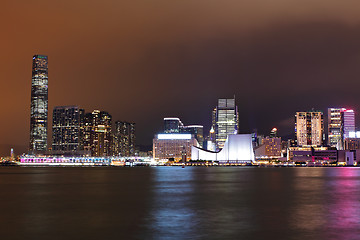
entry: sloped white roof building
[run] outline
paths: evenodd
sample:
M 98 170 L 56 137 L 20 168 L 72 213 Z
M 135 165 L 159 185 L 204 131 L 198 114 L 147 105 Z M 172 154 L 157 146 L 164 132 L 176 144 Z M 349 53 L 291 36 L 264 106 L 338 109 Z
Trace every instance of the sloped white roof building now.
M 192 145 L 191 154 L 191 160 L 200 160 L 225 162 L 242 162 L 246 163 L 255 161 L 251 134 L 233 134 L 228 136 L 225 143 L 223 148 L 218 152 L 209 151 Z

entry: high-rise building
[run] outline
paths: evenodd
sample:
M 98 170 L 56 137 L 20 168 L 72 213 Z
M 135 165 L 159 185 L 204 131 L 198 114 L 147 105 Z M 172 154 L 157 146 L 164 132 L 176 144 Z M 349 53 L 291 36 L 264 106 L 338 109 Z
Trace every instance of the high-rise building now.
M 135 123 L 131 123 L 122 121 L 116 121 L 115 124 L 114 143 L 115 151 L 115 155 L 118 155 L 126 157 L 133 156 L 135 155 L 135 142 L 136 138 L 135 133 Z
M 231 134 L 237 134 L 238 132 L 238 110 L 236 105 L 235 104 L 235 98 L 231 99 L 218 99 L 218 104 L 215 110 L 215 126 L 216 146 L 217 150 L 222 149 L 225 143 L 227 137 Z M 214 113 L 213 111 L 213 115 L 214 117 Z
M 112 118 L 110 114 L 103 111 L 95 110 L 91 113 L 85 114 L 84 118 L 83 127 L 84 131 L 83 136 L 83 140 L 84 150 L 88 152 L 93 156 L 109 156 L 112 154 L 111 149 L 112 138 L 111 130 L 112 122 Z
M 76 154 L 81 150 L 83 150 L 82 146 L 81 135 L 81 114 L 83 111 L 77 106 L 58 106 L 53 109 L 53 114 L 52 137 L 53 140 L 52 145 L 52 149 L 54 153 Z
M 328 142 L 329 146 L 336 147 L 339 149 L 342 149 L 344 145 L 344 140 L 349 137 L 349 133 L 355 131 L 355 114 L 354 110 L 350 109 L 342 108 L 328 108 Z
M 354 110 L 350 109 L 345 109 L 342 111 L 343 127 L 343 139 L 348 138 L 349 138 L 349 133 L 355 131 L 355 114 Z
M 278 137 L 277 136 L 277 130 L 278 132 L 277 128 L 273 128 L 270 133 L 270 138 Z
M 203 131 L 203 126 L 201 125 L 187 125 L 189 126 L 184 126 L 182 132 L 187 133 L 193 134 L 195 138 L 198 142 L 201 148 L 202 147 L 203 147 L 204 140 Z
M 320 146 L 323 144 L 324 136 L 323 117 L 323 113 L 319 111 L 310 111 L 306 112 L 297 112 L 295 116 L 295 133 L 297 141 L 297 146 Z
M 29 148 L 30 152 L 37 153 L 45 152 L 47 149 L 47 137 L 48 115 L 48 57 L 43 55 L 33 55 L 32 74 L 31 102 L 30 135 L 30 146 Z
M 93 124 L 93 117 L 92 113 L 84 113 L 83 118 L 81 121 L 81 131 L 82 135 L 81 139 L 84 150 L 84 151 L 86 154 L 87 155 L 91 155 L 92 145 L 91 136 L 92 138 Z
M 333 147 L 337 147 L 338 145 L 342 140 L 342 115 L 342 108 L 328 108 L 328 145 Z
M 177 133 L 181 132 L 182 128 L 183 128 L 183 124 L 180 120 L 179 118 L 173 117 L 166 117 L 168 118 L 164 118 L 164 133 Z

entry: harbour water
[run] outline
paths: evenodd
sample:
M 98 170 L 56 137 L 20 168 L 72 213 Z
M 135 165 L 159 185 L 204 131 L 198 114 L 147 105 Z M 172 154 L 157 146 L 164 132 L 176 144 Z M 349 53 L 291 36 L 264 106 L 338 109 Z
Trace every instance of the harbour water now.
M 117 167 L 0 167 L 0 229 L 1 239 L 165 239 L 360 239 L 360 168 L 272 168 L 238 167 L 137 167 L 131 168 Z

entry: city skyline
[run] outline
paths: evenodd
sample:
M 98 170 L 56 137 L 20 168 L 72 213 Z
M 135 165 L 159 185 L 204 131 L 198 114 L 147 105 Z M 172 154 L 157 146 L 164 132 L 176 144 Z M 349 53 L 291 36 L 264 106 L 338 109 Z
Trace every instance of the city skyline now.
M 0 83 L 0 179 L 1 185 L 0 202 L 3 207 L 0 222 L 2 239 L 169 239 L 289 239 L 342 240 L 359 239 L 360 207 L 360 79 L 360 0 L 138 0 L 134 1 L 116 0 L 57 0 L 4 0 L 0 9 L 1 32 Z
M 154 134 L 162 129 L 161 118 L 169 116 L 176 116 L 189 123 L 193 122 L 203 125 L 206 133 L 211 125 L 211 112 L 218 98 L 229 98 L 235 94 L 239 111 L 239 132 L 249 132 L 257 127 L 259 133 L 266 134 L 275 126 L 279 129 L 278 136 L 293 135 L 293 114 L 297 111 L 305 111 L 312 108 L 320 109 L 325 112 L 328 107 L 343 107 L 360 111 L 360 98 L 355 90 L 359 87 L 357 79 L 360 74 L 357 60 L 360 49 L 357 43 L 360 39 L 358 24 L 360 20 L 355 2 L 313 1 L 309 8 L 295 8 L 296 4 L 275 0 L 270 7 L 265 0 L 258 3 L 224 1 L 219 9 L 219 3 L 199 1 L 195 3 L 175 1 L 168 3 L 162 2 L 164 8 L 157 8 L 151 3 L 113 3 L 106 0 L 100 8 L 95 2 L 87 3 L 80 1 L 73 3 L 73 8 L 67 8 L 67 1 L 58 4 L 40 1 L 34 4 L 20 1 L 16 3 L 6 2 L 3 8 L 5 13 L 0 16 L 7 27 L 2 31 L 8 37 L 1 40 L 5 47 L 1 61 L 2 82 L 1 107 L 11 118 L 3 117 L 1 122 L 6 126 L 0 138 L 0 144 L 10 144 L 18 154 L 18 144 L 27 149 L 29 134 L 29 105 L 31 80 L 29 55 L 40 54 L 49 55 L 49 114 L 48 119 L 52 119 L 53 106 L 78 105 L 87 110 L 102 109 L 112 114 L 115 119 L 137 122 L 137 143 L 150 145 Z M 42 21 L 45 31 L 32 31 L 31 12 L 41 12 L 46 20 Z M 319 97 L 323 94 L 332 98 Z M 97 15 L 89 14 L 96 11 Z
M 32 88 L 31 112 L 38 112 L 33 105 L 36 99 L 40 97 L 33 93 L 35 93 L 36 88 L 38 84 L 34 84 L 34 79 L 37 80 L 39 73 L 38 75 L 36 68 L 37 70 L 39 64 L 46 65 L 44 70 L 45 74 L 45 82 L 40 83 L 44 86 L 45 88 L 46 86 L 46 91 L 45 95 L 46 104 L 42 103 L 42 105 L 44 105 L 46 109 L 45 113 L 46 117 L 47 118 L 48 112 L 47 105 L 48 107 L 48 56 L 42 55 L 38 55 L 38 54 L 33 56 L 33 67 Z M 33 133 L 31 132 L 34 127 L 33 126 L 34 124 L 32 119 L 34 118 L 32 113 L 30 117 L 30 123 L 31 121 L 30 128 L 30 143 L 29 153 L 33 152 L 44 153 L 45 151 L 43 146 L 41 146 L 41 149 L 36 149 L 38 150 L 34 151 L 34 147 L 30 144 L 33 144 L 34 140 Z M 46 123 L 49 121 L 46 118 L 45 123 L 47 126 L 48 133 L 52 133 L 52 135 L 44 134 L 45 137 L 41 137 L 40 141 L 44 142 L 43 139 L 50 139 L 46 141 L 45 141 L 47 145 L 51 146 L 53 143 L 53 139 L 51 142 L 51 136 L 54 140 L 54 136 L 53 134 L 50 128 L 54 129 L 54 122 L 51 126 Z M 234 101 L 232 102 L 234 108 L 235 106 L 236 112 L 235 116 L 237 125 L 239 121 L 239 116 L 237 110 L 236 102 L 234 96 L 234 99 L 218 99 L 218 105 L 220 101 L 230 100 Z M 211 120 L 212 122 L 211 126 L 209 130 L 209 134 L 203 136 L 211 136 L 211 132 L 213 128 L 214 122 L 214 116 L 216 117 L 217 108 L 213 109 L 211 116 Z M 297 136 L 296 135 L 296 130 L 297 128 L 295 127 L 295 136 L 290 136 L 293 134 L 288 134 L 287 136 L 283 134 L 282 136 L 285 136 L 285 139 L 291 139 L 291 138 L 296 140 Z M 329 134 L 325 130 L 323 126 L 322 126 L 323 130 L 322 131 L 324 135 L 324 139 L 321 141 L 325 141 L 325 134 Z M 54 106 L 54 113 L 57 108 L 70 107 L 68 106 Z M 251 132 L 251 130 L 246 133 L 248 133 L 255 132 L 253 131 L 257 132 L 257 128 L 254 128 Z M 43 64 L 37 62 L 45 60 L 46 62 Z M 182 128 L 184 127 L 181 121 L 179 119 L 179 122 Z M 110 129 L 114 128 L 113 127 L 112 125 L 113 124 L 109 125 Z M 353 110 L 349 110 L 353 114 L 354 116 L 354 112 Z M 263 133 L 264 136 L 267 136 L 267 133 Z M 154 133 L 156 134 L 162 131 L 158 131 Z M 355 124 L 353 131 L 354 131 L 356 126 Z M 341 109 L 345 109 L 346 111 L 346 108 L 338 108 Z M 41 97 L 42 100 L 45 97 Z M 84 108 L 80 110 L 84 111 Z M 296 126 L 296 118 L 295 120 L 295 124 Z M 319 145 L 321 145 L 326 142 L 324 142 Z M 26 150 L 22 152 L 28 152 Z M 311 110 L 310 112 L 314 111 L 315 110 Z M 43 74 L 42 71 L 40 75 Z M 99 110 L 94 110 L 95 112 Z M 142 144 L 137 144 L 140 145 L 144 145 Z M 32 110 L 33 108 L 36 110 Z M 327 109 L 331 109 L 333 108 L 329 108 Z M 321 110 L 321 114 L 323 114 L 322 112 Z M 325 121 L 329 119 L 329 118 L 325 120 Z M 177 117 L 174 118 L 178 119 Z M 238 130 L 235 131 L 238 132 Z M 166 119 L 165 117 L 164 120 Z M 321 124 L 323 125 L 324 123 Z M 116 130 L 116 125 L 115 128 Z M 349 127 L 344 127 L 347 128 Z M 347 132 L 349 131 L 348 129 Z

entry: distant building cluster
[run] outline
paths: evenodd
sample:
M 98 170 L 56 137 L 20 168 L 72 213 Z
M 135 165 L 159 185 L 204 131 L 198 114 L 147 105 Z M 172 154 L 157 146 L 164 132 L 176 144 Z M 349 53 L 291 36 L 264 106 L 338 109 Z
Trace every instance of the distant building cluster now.
M 48 124 L 48 57 L 43 55 L 36 55 L 33 57 L 32 76 L 31 101 L 30 140 L 30 145 L 29 149 L 31 154 L 44 154 L 65 155 L 94 156 L 98 157 L 109 156 L 121 156 L 126 157 L 135 156 L 135 123 L 123 121 L 116 121 L 113 127 L 112 117 L 108 112 L 96 110 L 87 113 L 82 109 L 77 106 L 57 106 L 53 109 L 52 132 L 52 144 L 50 149 L 47 145 L 48 139 L 48 134 L 47 130 Z
M 274 130 L 271 131 L 270 136 L 266 137 L 253 134 L 253 140 L 255 148 L 255 155 L 258 160 L 270 160 L 290 161 L 316 165 L 337 164 L 341 163 L 349 165 L 353 165 L 356 162 L 360 161 L 360 132 L 356 132 L 355 121 L 355 114 L 354 110 L 345 108 L 328 108 L 327 121 L 327 135 L 324 128 L 324 119 L 323 112 L 312 110 L 304 112 L 296 112 L 295 117 L 295 133 L 294 138 L 284 141 L 274 135 Z
M 177 162 L 181 161 L 185 162 L 191 160 L 191 147 L 195 145 L 199 146 L 203 144 L 203 126 L 199 125 L 194 125 L 184 126 L 180 119 L 175 117 L 165 117 L 164 120 L 164 129 L 162 133 L 157 134 L 153 140 L 153 157 L 156 161 L 160 162 L 164 162 L 170 161 Z
M 190 161 L 218 161 L 238 163 L 269 161 L 294 162 L 318 165 L 341 163 L 352 165 L 360 160 L 360 132 L 356 131 L 355 116 L 355 110 L 341 107 L 332 107 L 327 109 L 327 117 L 324 122 L 324 115 L 322 111 L 314 110 L 296 112 L 294 120 L 294 138 L 284 140 L 278 136 L 278 128 L 273 128 L 267 136 L 258 134 L 256 130 L 249 134 L 239 134 L 239 114 L 235 98 L 219 98 L 211 116 L 211 125 L 209 131 L 205 133 L 203 125 L 184 125 L 179 117 L 164 117 L 163 130 L 154 136 L 152 156 L 155 161 L 162 163 L 184 163 Z M 51 147 L 47 146 L 48 136 L 48 57 L 43 55 L 33 55 L 31 98 L 30 129 L 30 153 L 36 154 L 49 153 L 53 155 L 93 157 L 106 157 L 110 156 L 125 157 L 132 157 L 137 154 L 135 145 L 136 139 L 135 131 L 136 127 L 135 123 L 124 121 L 113 121 L 112 115 L 105 111 L 95 110 L 88 112 L 76 106 L 56 106 L 53 110 Z M 72 158 L 61 160 L 54 158 L 48 161 L 76 161 Z M 33 157 L 23 161 L 34 161 Z M 36 161 L 47 161 L 42 158 Z M 95 158 L 90 161 L 99 161 Z
M 218 104 L 214 109 L 212 115 L 212 125 L 208 136 L 204 136 L 203 125 L 194 125 L 184 126 L 178 117 L 170 117 L 164 118 L 164 131 L 156 135 L 153 141 L 153 156 L 156 161 L 165 163 L 168 162 L 184 162 L 192 160 L 225 162 L 230 161 L 234 163 L 244 163 L 254 161 L 254 156 L 250 133 L 243 135 L 238 134 L 238 125 L 239 121 L 238 112 L 234 97 L 233 99 L 218 99 Z

